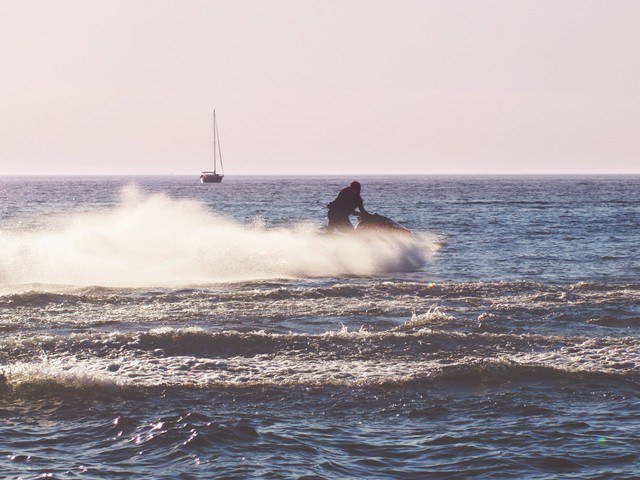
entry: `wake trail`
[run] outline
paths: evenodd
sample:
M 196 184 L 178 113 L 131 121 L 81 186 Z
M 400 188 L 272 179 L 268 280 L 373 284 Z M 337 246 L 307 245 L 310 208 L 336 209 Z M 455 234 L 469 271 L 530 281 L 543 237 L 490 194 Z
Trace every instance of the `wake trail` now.
M 3 247 L 0 257 L 0 286 L 27 284 L 90 285 L 118 287 L 172 286 L 251 281 L 255 280 L 379 274 L 417 270 L 428 261 L 437 249 L 437 240 L 423 236 L 409 238 L 375 235 L 364 238 L 357 236 L 331 236 L 319 234 L 317 227 L 304 222 L 288 227 L 269 227 L 258 221 L 246 225 L 208 209 L 202 204 L 192 200 L 174 199 L 162 194 L 144 195 L 134 185 L 123 189 L 120 205 L 108 210 L 66 213 L 42 219 L 41 225 L 22 231 L 0 232 L 0 241 Z

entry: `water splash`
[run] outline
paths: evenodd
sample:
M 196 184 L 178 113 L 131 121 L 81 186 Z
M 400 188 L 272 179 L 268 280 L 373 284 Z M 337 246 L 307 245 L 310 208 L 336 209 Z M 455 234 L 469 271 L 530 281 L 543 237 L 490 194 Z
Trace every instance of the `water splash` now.
M 41 224 L 26 231 L 0 232 L 0 286 L 34 284 L 125 286 L 173 286 L 283 278 L 298 278 L 353 275 L 369 275 L 416 270 L 426 262 L 437 248 L 437 241 L 426 237 L 400 238 L 393 236 L 329 236 L 320 234 L 315 226 L 303 223 L 289 227 L 272 228 L 259 221 L 243 224 L 207 209 L 203 204 L 190 200 L 179 200 L 160 194 L 144 195 L 134 185 L 123 189 L 120 205 L 112 209 L 62 214 L 43 220 Z

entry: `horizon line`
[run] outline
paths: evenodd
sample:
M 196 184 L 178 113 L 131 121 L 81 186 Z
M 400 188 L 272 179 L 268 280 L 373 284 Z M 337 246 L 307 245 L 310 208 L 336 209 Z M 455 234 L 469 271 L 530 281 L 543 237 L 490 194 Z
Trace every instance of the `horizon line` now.
M 380 177 L 385 176 L 396 177 L 419 176 L 639 176 L 640 172 L 592 172 L 584 173 L 568 172 L 564 173 L 550 172 L 523 172 L 515 173 L 511 172 L 501 173 L 493 172 L 483 173 L 477 172 L 463 173 L 378 173 L 350 172 L 352 173 L 250 173 L 226 174 L 223 176 L 228 178 L 239 177 L 253 177 L 257 176 L 266 177 L 344 177 L 349 176 L 372 177 Z M 0 172 L 0 177 L 138 177 L 142 176 L 153 177 L 191 177 L 198 178 L 200 174 L 180 173 L 6 173 Z

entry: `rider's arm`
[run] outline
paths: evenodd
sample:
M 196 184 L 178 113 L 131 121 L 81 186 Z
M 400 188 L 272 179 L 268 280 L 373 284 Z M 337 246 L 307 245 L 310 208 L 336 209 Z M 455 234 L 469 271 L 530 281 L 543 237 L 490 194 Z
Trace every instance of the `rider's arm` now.
M 363 201 L 361 197 L 359 195 L 358 198 L 358 203 L 357 207 L 361 213 L 367 214 L 368 213 L 365 209 L 363 205 Z

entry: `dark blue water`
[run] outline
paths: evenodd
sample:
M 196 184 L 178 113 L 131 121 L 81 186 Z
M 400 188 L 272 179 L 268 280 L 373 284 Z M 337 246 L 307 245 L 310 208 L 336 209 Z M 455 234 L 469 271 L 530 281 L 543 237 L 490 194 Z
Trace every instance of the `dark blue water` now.
M 413 230 L 414 236 L 323 236 L 327 203 L 354 177 L 226 177 L 222 185 L 202 185 L 187 177 L 95 178 L 0 178 L 0 381 L 0 474 L 10 478 L 634 478 L 640 464 L 637 440 L 640 435 L 640 176 L 611 177 L 360 177 L 365 205 Z

